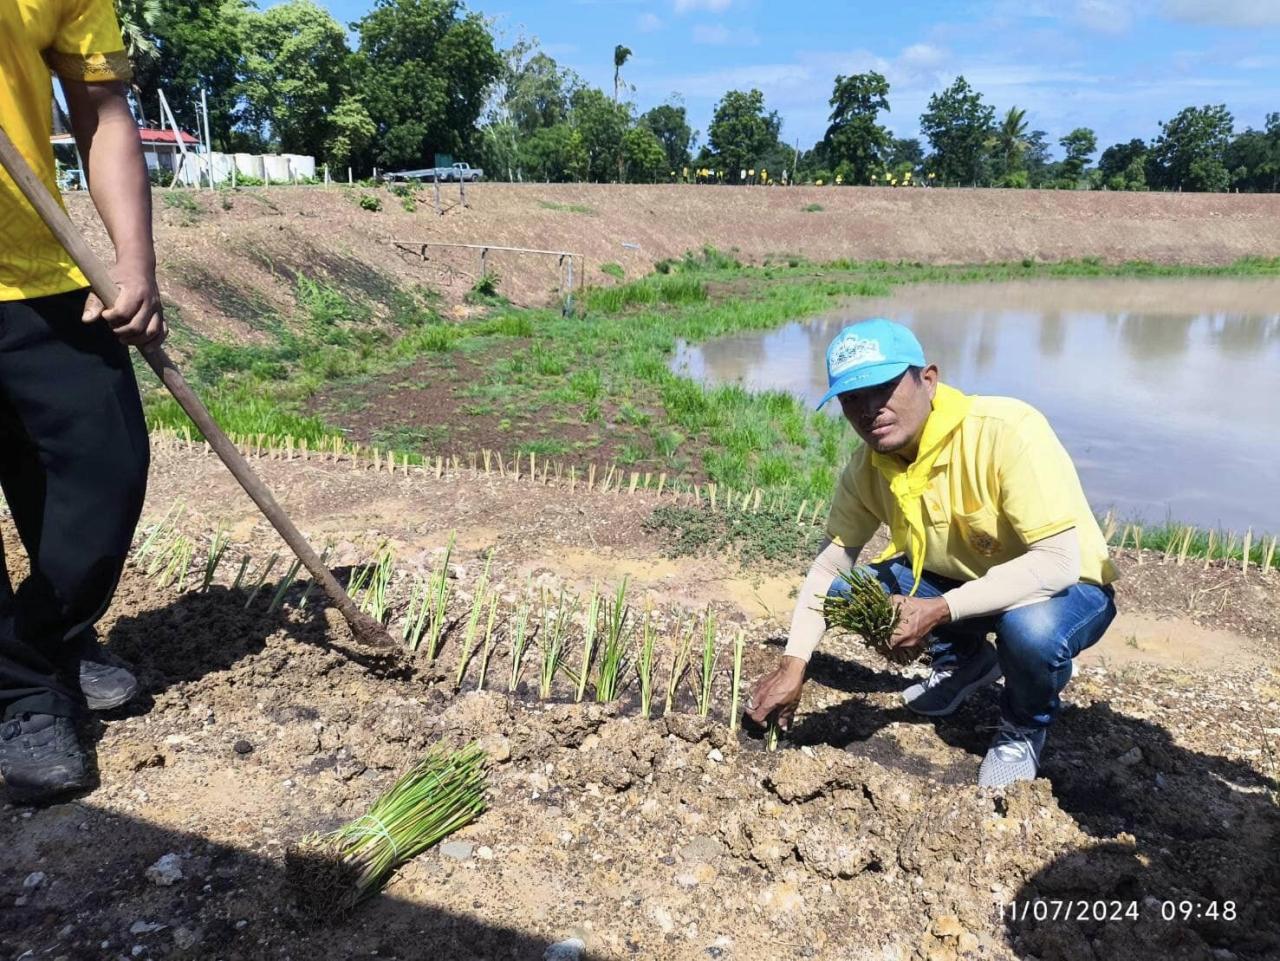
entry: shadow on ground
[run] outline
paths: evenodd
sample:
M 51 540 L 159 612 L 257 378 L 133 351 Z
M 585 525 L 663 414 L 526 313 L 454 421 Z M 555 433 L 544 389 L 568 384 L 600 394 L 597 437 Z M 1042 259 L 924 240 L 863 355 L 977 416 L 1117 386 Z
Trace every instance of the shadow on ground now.
M 549 941 L 505 924 L 411 903 L 386 893 L 371 900 L 345 921 L 316 927 L 295 911 L 279 856 L 241 850 L 76 802 L 35 811 L 30 818 L 8 818 L 0 829 L 6 864 L 0 871 L 0 955 L 6 958 L 60 957 L 75 961 L 136 957 L 244 961 L 291 958 L 324 961 L 370 958 L 388 961 L 430 958 L 540 961 Z M 146 878 L 146 869 L 166 854 L 178 854 L 182 878 L 169 886 L 158 886 Z M 429 884 L 447 885 L 447 869 L 434 851 L 422 855 Z M 46 874 L 39 886 L 24 889 L 24 880 L 36 869 Z M 476 904 L 477 915 L 500 913 L 504 906 Z
M 1274 961 L 1280 954 L 1280 783 L 1241 762 L 1179 746 L 1162 725 L 1126 715 L 1101 702 L 1084 707 L 1066 705 L 1049 736 L 1041 775 L 1049 780 L 1058 806 L 1099 843 L 1061 856 L 1026 881 L 1014 896 L 1018 919 L 1010 908 L 1004 919 L 1008 936 L 1020 957 L 1042 961 L 1121 961 L 1125 959 L 1178 959 L 1182 961 Z M 827 743 L 898 770 L 951 784 L 973 783 L 998 717 L 998 686 L 979 693 L 951 717 L 930 721 L 901 708 L 886 710 L 859 697 L 802 719 L 791 734 L 794 743 Z M 901 676 L 828 657 L 814 660 L 813 676 L 823 684 L 847 692 L 884 692 L 905 686 Z M 952 760 L 939 764 L 936 754 L 913 758 L 884 728 L 895 721 L 932 726 L 940 740 L 961 751 L 945 752 Z

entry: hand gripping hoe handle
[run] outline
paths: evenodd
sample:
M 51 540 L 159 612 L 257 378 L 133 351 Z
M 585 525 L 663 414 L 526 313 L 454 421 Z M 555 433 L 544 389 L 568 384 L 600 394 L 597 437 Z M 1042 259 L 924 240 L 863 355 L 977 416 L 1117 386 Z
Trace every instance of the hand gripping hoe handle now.
M 157 344 L 138 348 L 145 360 L 207 440 L 211 447 L 312 576 L 318 582 L 361 641 L 378 646 L 394 646 L 394 642 L 374 619 L 362 613 L 320 559 L 240 452 L 221 429 L 163 348 Z M 108 308 L 114 304 L 118 290 L 106 266 L 91 249 L 4 131 L 0 127 L 0 163 L 54 235 L 89 280 L 95 294 Z

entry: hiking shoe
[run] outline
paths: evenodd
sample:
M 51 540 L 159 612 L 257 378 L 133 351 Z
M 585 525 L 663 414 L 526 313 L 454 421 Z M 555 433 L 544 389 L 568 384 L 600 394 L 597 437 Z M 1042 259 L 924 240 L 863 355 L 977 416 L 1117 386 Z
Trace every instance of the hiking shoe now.
M 961 663 L 942 669 L 934 669 L 926 680 L 907 688 L 901 695 L 906 706 L 915 713 L 928 716 L 943 716 L 951 714 L 974 692 L 998 680 L 1002 674 L 995 648 L 984 640 L 972 656 Z
M 1047 733 L 1044 727 L 1024 727 L 1003 719 L 980 768 L 979 787 L 1003 787 L 1015 782 L 1035 780 Z
M 121 662 L 95 643 L 86 645 L 79 660 L 79 685 L 89 710 L 104 711 L 122 706 L 136 697 L 139 687 L 137 679 Z
M 22 713 L 0 724 L 0 772 L 11 800 L 18 803 L 37 803 L 51 799 L 61 794 L 91 786 L 90 773 L 86 755 L 80 744 L 73 720 L 46 714 Z

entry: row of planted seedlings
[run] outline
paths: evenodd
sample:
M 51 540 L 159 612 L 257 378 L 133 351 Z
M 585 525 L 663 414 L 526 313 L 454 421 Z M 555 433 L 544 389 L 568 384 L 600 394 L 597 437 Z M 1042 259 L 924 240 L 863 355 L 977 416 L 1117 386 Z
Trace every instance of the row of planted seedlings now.
M 629 579 L 625 577 L 612 592 L 596 586 L 581 594 L 527 582 L 514 600 L 504 599 L 492 579 L 493 551 L 489 552 L 469 598 L 459 596 L 450 573 L 455 543 L 453 536 L 428 575 L 414 578 L 399 620 L 399 634 L 407 649 L 437 661 L 450 654 L 448 641 L 452 640 L 454 689 L 505 689 L 509 694 L 534 693 L 538 699 L 594 700 L 603 704 L 631 696 L 643 718 L 678 710 L 684 693 L 700 717 L 713 715 L 718 679 L 727 680 L 729 728 L 737 729 L 745 635 L 738 629 L 729 643 L 722 642 L 717 617 L 710 608 L 700 615 L 677 613 L 673 629 L 663 630 L 666 619 L 649 604 L 638 614 L 629 599 Z M 369 564 L 352 575 L 353 597 L 364 612 L 395 627 L 385 585 L 392 582 L 393 553 L 384 544 Z M 494 671 L 495 661 L 502 662 L 502 671 Z
M 309 447 L 306 439 L 258 434 L 231 437 L 247 457 L 351 462 L 357 468 L 408 474 L 411 469 L 441 477 L 446 469 L 546 484 L 554 480 L 570 489 L 631 494 L 646 492 L 682 499 L 715 513 L 770 513 L 793 518 L 796 525 L 818 525 L 826 514 L 827 501 L 802 499 L 797 506 L 789 491 L 766 491 L 755 487 L 738 490 L 711 482 L 700 484 L 667 479 L 667 473 L 628 471 L 613 463 L 598 471 L 593 463 L 581 471 L 560 461 L 518 452 L 505 459 L 500 451 L 484 450 L 461 457 L 455 454 L 430 456 L 362 446 L 338 436 L 326 437 Z M 1260 535 L 1249 529 L 1243 533 L 1172 523 L 1148 526 L 1137 522 L 1122 523 L 1109 511 L 1101 520 L 1106 542 L 1119 550 L 1132 548 L 1140 565 L 1151 555 L 1180 567 L 1195 559 L 1207 569 L 1216 561 L 1226 566 L 1239 562 L 1243 573 L 1253 568 L 1266 573 L 1280 566 L 1280 535 Z M 200 445 L 188 427 L 182 432 L 159 429 L 152 434 L 165 442 L 193 448 Z
M 452 655 L 454 689 L 504 689 L 512 695 L 532 694 L 539 699 L 594 700 L 602 704 L 628 698 L 645 718 L 690 707 L 703 718 L 715 713 L 717 695 L 728 698 L 727 715 L 731 730 L 739 725 L 745 635 L 740 629 L 725 643 L 714 611 L 674 614 L 674 626 L 649 604 L 638 615 L 629 599 L 629 579 L 625 577 L 612 592 L 596 586 L 583 594 L 526 583 L 515 600 L 504 600 L 492 579 L 493 551 L 488 553 L 469 599 L 456 588 L 452 570 L 456 540 L 453 534 L 429 573 L 414 575 L 397 574 L 395 553 L 388 542 L 380 543 L 369 562 L 353 568 L 346 588 L 360 610 L 397 633 L 407 650 L 436 662 Z M 159 587 L 207 592 L 218 580 L 219 570 L 235 572 L 227 587 L 244 595 L 243 608 L 250 609 L 259 598 L 269 598 L 264 613 L 272 616 L 284 608 L 305 609 L 313 589 L 312 580 L 298 584 L 300 563 L 295 560 L 273 585 L 267 579 L 281 567 L 279 552 L 257 564 L 247 552 L 234 559 L 228 529 L 219 526 L 201 545 L 179 528 L 185 509 L 180 503 L 158 522 L 146 528 L 133 555 L 134 564 Z M 297 599 L 285 605 L 294 586 Z

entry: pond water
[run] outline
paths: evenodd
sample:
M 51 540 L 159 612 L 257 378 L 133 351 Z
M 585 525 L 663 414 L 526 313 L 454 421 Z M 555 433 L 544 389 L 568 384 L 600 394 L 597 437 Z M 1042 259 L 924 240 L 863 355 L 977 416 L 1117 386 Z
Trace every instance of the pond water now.
M 911 326 L 946 382 L 968 393 L 1017 396 L 1044 412 L 1073 457 L 1094 510 L 1152 522 L 1175 521 L 1229 529 L 1280 532 L 1280 279 L 1189 278 L 1039 281 L 904 287 L 888 298 L 858 300 L 837 311 L 766 332 L 734 335 L 696 346 L 680 344 L 672 368 L 707 384 L 738 383 L 751 390 L 782 389 L 815 404 L 826 389 L 824 357 L 827 344 L 845 323 L 882 315 Z M 827 412 L 839 417 L 839 406 L 832 402 Z

